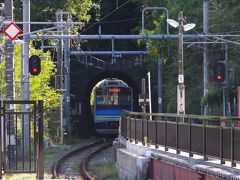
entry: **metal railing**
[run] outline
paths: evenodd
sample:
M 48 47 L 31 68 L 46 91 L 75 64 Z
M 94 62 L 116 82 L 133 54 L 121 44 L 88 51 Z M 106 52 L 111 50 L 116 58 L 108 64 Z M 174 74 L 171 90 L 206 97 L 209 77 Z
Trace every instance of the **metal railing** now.
M 1 168 L 0 176 L 1 180 L 3 174 L 12 173 L 36 173 L 37 179 L 44 179 L 43 153 L 43 100 L 35 101 L 28 101 L 1 101 L 0 110 L 0 131 L 1 129 L 0 137 L 0 170 Z M 22 107 L 25 106 L 25 108 Z
M 122 116 L 120 125 L 121 135 L 127 139 L 136 143 L 140 142 L 144 145 L 155 145 L 155 147 L 161 146 L 165 146 L 165 152 L 169 148 L 175 149 L 177 154 L 181 151 L 189 152 L 189 158 L 194 154 L 202 155 L 205 161 L 209 156 L 220 160 L 222 165 L 226 161 L 230 161 L 232 167 L 236 166 L 236 162 L 240 162 L 240 128 L 237 127 L 238 117 L 203 116 L 193 115 L 162 114 L 153 114 L 133 112 L 125 112 Z

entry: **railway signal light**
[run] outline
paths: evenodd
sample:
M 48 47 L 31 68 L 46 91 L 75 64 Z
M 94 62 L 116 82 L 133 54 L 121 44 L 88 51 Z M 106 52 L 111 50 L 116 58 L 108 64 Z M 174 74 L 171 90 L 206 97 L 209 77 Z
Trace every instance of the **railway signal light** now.
M 41 61 L 40 57 L 36 55 L 32 55 L 29 59 L 29 72 L 30 74 L 35 76 L 40 74 L 41 70 Z
M 225 79 L 225 64 L 223 63 L 219 63 L 219 62 L 215 64 L 214 69 L 214 79 L 215 81 L 220 83 L 224 81 Z

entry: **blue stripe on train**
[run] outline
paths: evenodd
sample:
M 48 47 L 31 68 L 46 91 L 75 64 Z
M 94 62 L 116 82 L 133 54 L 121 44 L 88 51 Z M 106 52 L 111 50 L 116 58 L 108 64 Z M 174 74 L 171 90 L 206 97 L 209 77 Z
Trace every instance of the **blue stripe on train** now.
M 121 115 L 123 111 L 123 109 L 97 109 L 96 111 L 96 115 Z

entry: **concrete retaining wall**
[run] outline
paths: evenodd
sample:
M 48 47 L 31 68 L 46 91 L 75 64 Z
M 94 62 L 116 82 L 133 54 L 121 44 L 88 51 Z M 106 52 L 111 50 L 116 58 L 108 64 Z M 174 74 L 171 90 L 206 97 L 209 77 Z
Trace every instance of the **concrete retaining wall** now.
M 131 153 L 125 149 L 118 149 L 117 152 L 117 160 L 118 178 L 121 180 L 145 180 L 149 171 L 148 165 L 149 167 L 150 158 L 139 155 L 137 155 L 131 152 Z

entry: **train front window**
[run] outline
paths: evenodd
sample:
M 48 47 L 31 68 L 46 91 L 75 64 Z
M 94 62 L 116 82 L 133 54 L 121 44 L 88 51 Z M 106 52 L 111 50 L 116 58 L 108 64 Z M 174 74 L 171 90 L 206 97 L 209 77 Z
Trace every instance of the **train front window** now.
M 132 92 L 117 88 L 111 89 L 106 88 L 98 91 L 96 91 L 96 104 L 102 106 L 100 105 L 107 106 L 117 106 L 121 105 L 126 106 L 127 104 L 127 106 L 131 105 L 131 93 Z

